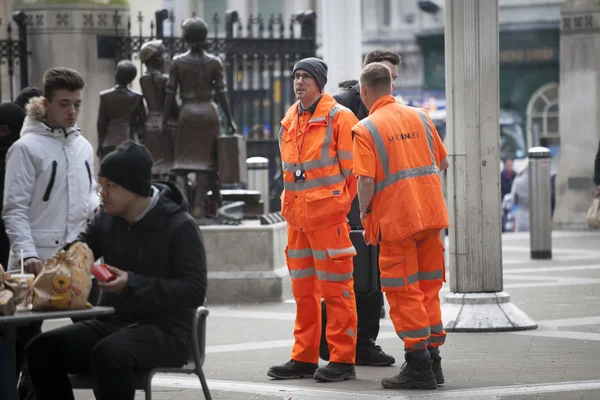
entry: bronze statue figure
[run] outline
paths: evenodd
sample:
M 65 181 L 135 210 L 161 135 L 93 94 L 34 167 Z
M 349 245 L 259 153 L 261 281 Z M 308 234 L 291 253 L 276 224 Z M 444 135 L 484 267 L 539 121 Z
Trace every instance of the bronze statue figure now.
M 180 176 L 190 173 L 196 173 L 196 189 L 192 209 L 192 215 L 199 220 L 205 217 L 207 190 L 212 190 L 217 208 L 221 203 L 219 189 L 217 166 L 217 138 L 220 132 L 219 117 L 215 101 L 220 105 L 228 120 L 229 133 L 234 134 L 237 129 L 232 117 L 227 97 L 223 65 L 218 57 L 204 52 L 208 29 L 206 24 L 202 19 L 194 17 L 185 20 L 182 24 L 183 36 L 189 47 L 189 51 L 175 56 L 170 64 L 166 98 L 163 117 L 163 132 L 167 131 L 167 123 L 171 115 L 176 92 L 179 88 L 181 104 L 176 130 L 173 166 L 173 170 Z
M 129 89 L 128 86 L 137 75 L 137 69 L 131 61 L 125 59 L 117 64 L 116 77 L 117 85 L 113 88 L 100 93 L 100 103 L 97 123 L 98 139 L 98 155 L 101 159 L 121 144 L 128 140 L 143 140 L 145 129 L 146 113 L 142 95 Z
M 161 132 L 168 75 L 164 73 L 165 51 L 162 40 L 151 40 L 143 45 L 139 54 L 141 61 L 146 65 L 147 71 L 140 79 L 140 85 L 147 105 L 148 115 L 146 122 L 144 143 L 154 159 L 153 174 L 157 179 L 169 175 L 172 168 L 174 149 L 175 130 L 177 121 L 178 109 L 176 102 L 172 102 L 172 107 L 169 114 L 170 118 L 166 122 L 165 132 Z

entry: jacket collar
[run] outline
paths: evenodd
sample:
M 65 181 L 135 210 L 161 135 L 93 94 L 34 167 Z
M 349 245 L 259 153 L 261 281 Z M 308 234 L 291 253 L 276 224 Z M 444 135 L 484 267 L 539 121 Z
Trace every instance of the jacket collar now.
M 317 104 L 316 108 L 309 121 L 309 124 L 318 123 L 326 126 L 328 122 L 328 115 L 332 107 L 337 103 L 334 98 L 326 93 L 324 91 L 321 97 Z M 282 121 L 282 125 L 289 129 L 294 130 L 297 123 L 299 107 L 299 101 L 297 101 L 288 111 Z
M 391 95 L 385 95 L 381 97 L 380 97 L 372 106 L 369 112 L 369 115 L 372 115 L 375 111 L 384 106 L 392 103 L 396 103 L 396 99 Z

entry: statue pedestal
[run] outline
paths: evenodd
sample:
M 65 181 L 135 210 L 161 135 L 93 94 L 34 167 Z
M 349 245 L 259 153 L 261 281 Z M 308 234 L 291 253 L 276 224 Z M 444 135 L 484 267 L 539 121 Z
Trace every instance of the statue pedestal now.
M 283 222 L 270 225 L 260 225 L 258 221 L 245 221 L 242 225 L 234 226 L 226 225 L 200 226 L 202 232 L 207 254 L 208 281 L 207 304 L 222 304 L 276 302 L 280 302 L 287 298 L 291 297 L 291 283 L 287 269 L 284 251 L 287 243 L 287 224 Z

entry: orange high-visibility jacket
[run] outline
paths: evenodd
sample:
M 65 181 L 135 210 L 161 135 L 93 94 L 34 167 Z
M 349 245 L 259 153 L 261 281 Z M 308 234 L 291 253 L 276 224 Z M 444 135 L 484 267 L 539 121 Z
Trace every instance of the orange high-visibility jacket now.
M 352 173 L 352 127 L 359 121 L 350 110 L 340 105 L 330 95 L 323 93 L 313 114 L 305 112 L 298 116 L 299 102 L 295 103 L 282 119 L 279 140 L 283 172 L 284 190 L 281 197 L 281 213 L 292 230 L 313 231 L 344 222 L 356 192 L 356 179 Z M 294 182 L 294 175 L 299 169 L 306 172 L 306 181 Z
M 447 154 L 444 146 L 428 114 L 424 110 L 398 104 L 392 96 L 388 95 L 377 100 L 371 109 L 369 117 L 365 118 L 354 127 L 354 174 L 375 178 L 375 187 L 369 224 L 370 233 L 385 241 L 398 241 L 424 230 L 448 227 L 448 216 L 442 190 L 439 167 L 441 161 Z

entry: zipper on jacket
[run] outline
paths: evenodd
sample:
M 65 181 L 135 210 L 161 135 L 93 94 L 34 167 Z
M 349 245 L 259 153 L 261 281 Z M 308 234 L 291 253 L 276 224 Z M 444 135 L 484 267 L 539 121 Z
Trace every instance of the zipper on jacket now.
M 87 171 L 89 180 L 90 190 L 92 186 L 92 179 L 91 168 L 88 161 L 86 159 L 85 164 Z
M 55 181 L 57 166 L 57 161 L 53 161 L 52 164 L 52 169 L 50 178 L 45 192 L 43 197 L 43 201 L 46 202 L 48 201 Z

